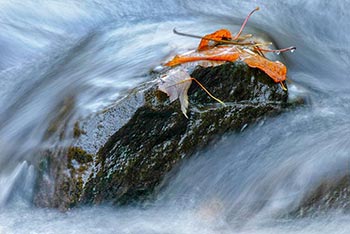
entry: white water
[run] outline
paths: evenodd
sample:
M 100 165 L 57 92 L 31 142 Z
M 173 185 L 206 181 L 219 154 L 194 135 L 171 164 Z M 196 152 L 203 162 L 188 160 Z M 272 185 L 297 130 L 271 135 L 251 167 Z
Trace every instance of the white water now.
M 12 1 L 0 1 L 0 233 L 205 233 L 350 233 L 350 217 L 339 209 L 325 214 L 303 219 L 276 218 L 278 215 L 294 208 L 303 197 L 322 180 L 344 175 L 349 170 L 350 126 L 350 89 L 349 78 L 350 56 L 349 1 L 295 0 L 277 2 L 271 0 L 241 1 L 237 0 L 227 1 L 209 1 L 144 1 L 132 0 L 124 1 L 100 0 L 78 1 Z M 57 144 L 53 136 L 46 141 L 45 130 L 67 100 L 73 100 L 74 106 L 65 117 L 68 122 L 99 109 L 122 95 L 126 89 L 150 78 L 148 72 L 171 54 L 195 46 L 198 41 L 173 35 L 172 28 L 201 35 L 225 27 L 235 31 L 242 20 L 257 5 L 262 9 L 253 15 L 249 25 L 263 30 L 272 38 L 278 47 L 297 46 L 297 52 L 285 54 L 290 79 L 304 86 L 310 97 L 311 106 L 301 108 L 265 122 L 238 135 L 229 135 L 214 147 L 185 163 L 176 177 L 170 178 L 170 184 L 161 194 L 158 200 L 145 208 L 131 207 L 123 209 L 104 207 L 77 209 L 65 213 L 32 207 L 30 201 L 35 173 L 31 164 L 36 158 L 36 152 L 48 145 Z M 349 198 L 344 198 L 341 203 L 347 203 Z

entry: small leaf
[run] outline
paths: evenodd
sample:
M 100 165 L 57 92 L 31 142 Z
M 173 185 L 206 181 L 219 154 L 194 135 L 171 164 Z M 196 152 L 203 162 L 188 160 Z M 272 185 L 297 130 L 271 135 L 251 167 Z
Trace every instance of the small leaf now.
M 219 43 L 209 39 L 220 40 L 231 40 L 232 38 L 231 32 L 229 30 L 225 29 L 221 29 L 211 34 L 205 35 L 200 42 L 200 43 L 197 49 L 199 51 L 205 50 L 213 47 Z
M 287 68 L 284 64 L 278 61 L 273 62 L 261 56 L 254 54 L 242 53 L 241 58 L 248 66 L 253 68 L 257 68 L 263 71 L 272 79 L 277 83 L 286 80 Z
M 162 77 L 158 85 L 158 89 L 168 95 L 171 103 L 177 99 L 179 99 L 181 106 L 182 113 L 184 114 L 186 118 L 188 118 L 187 113 L 187 109 L 189 104 L 187 92 L 192 82 L 192 80 L 188 73 L 181 69 L 175 69 L 171 70 Z
M 203 65 L 200 63 L 204 61 L 217 62 L 233 62 L 237 60 L 241 60 L 245 62 L 248 66 L 253 68 L 257 68 L 265 72 L 272 79 L 277 83 L 281 82 L 286 80 L 287 69 L 285 65 L 278 61 L 271 61 L 259 55 L 256 51 L 245 48 L 242 49 L 242 47 L 229 45 L 230 46 L 219 46 L 211 48 L 206 50 L 200 51 L 194 51 L 190 52 L 180 55 L 175 56 L 172 60 L 165 64 L 165 66 L 171 66 L 171 67 L 179 65 L 186 63 L 191 63 L 195 62 L 199 65 Z M 216 65 L 209 63 L 203 67 L 211 66 Z
M 225 62 L 228 61 L 233 62 L 239 59 L 240 53 L 236 46 L 221 46 L 219 47 L 214 47 L 207 50 L 201 51 L 193 51 L 186 53 L 182 55 L 176 55 L 172 60 L 165 64 L 165 66 L 169 66 L 172 67 L 185 63 L 193 62 L 206 61 L 204 60 L 211 61 L 221 61 Z

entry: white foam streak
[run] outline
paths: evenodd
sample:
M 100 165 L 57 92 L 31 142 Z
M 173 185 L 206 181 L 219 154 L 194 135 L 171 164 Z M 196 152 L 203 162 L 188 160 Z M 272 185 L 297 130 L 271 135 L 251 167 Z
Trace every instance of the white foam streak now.
M 18 164 L 14 169 L 9 172 L 4 172 L 0 174 L 0 208 L 7 204 L 8 200 L 14 197 L 14 187 L 20 187 L 23 193 L 21 196 L 25 194 L 30 197 L 32 192 L 34 179 L 34 173 L 33 166 L 28 165 L 27 161 L 23 161 L 23 162 Z

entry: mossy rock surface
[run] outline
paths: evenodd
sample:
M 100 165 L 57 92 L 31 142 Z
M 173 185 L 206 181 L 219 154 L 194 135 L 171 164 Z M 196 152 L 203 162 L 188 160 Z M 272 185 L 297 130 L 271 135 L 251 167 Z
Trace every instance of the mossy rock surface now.
M 149 198 L 166 174 L 185 157 L 189 157 L 199 150 L 208 147 L 225 133 L 232 132 L 238 132 L 249 124 L 254 123 L 263 118 L 281 113 L 287 106 L 288 93 L 282 89 L 280 85 L 275 83 L 263 72 L 257 69 L 253 69 L 240 62 L 236 62 L 208 68 L 198 68 L 190 75 L 198 80 L 214 95 L 225 102 L 224 106 L 216 102 L 194 83 L 189 89 L 190 107 L 188 113 L 188 120 L 181 112 L 179 102 L 170 103 L 166 95 L 158 91 L 155 83 L 144 84 L 132 91 L 127 97 L 103 111 L 85 119 L 76 124 L 74 133 L 79 129 L 79 134 L 74 134 L 75 140 L 70 149 L 89 155 L 86 159 L 71 153 L 64 156 L 66 162 L 51 164 L 42 173 L 49 172 L 60 173 L 61 176 L 52 176 L 56 178 L 55 186 L 74 196 L 69 196 L 55 189 L 45 199 L 45 192 L 49 189 L 40 186 L 40 178 L 38 184 L 38 193 L 45 202 L 38 200 L 37 204 L 56 207 L 69 207 L 79 204 L 96 204 L 106 202 L 112 202 L 116 204 L 125 204 L 135 201 L 141 201 Z M 69 165 L 73 158 L 80 167 Z

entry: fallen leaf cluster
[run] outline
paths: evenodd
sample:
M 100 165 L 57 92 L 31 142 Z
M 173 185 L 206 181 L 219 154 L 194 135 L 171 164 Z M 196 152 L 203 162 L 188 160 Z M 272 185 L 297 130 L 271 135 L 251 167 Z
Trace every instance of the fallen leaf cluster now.
M 199 65 L 204 67 L 215 66 L 228 62 L 241 61 L 245 63 L 250 67 L 259 69 L 266 73 L 275 83 L 280 83 L 283 89 L 286 89 L 283 83 L 286 79 L 287 71 L 286 65 L 278 61 L 272 61 L 266 58 L 265 53 L 273 52 L 278 53 L 288 51 L 294 51 L 296 47 L 291 47 L 279 50 L 271 50 L 266 47 L 272 43 L 261 42 L 254 40 L 252 34 L 241 35 L 242 32 L 251 14 L 260 8 L 256 8 L 248 15 L 241 27 L 240 31 L 233 37 L 230 31 L 226 29 L 221 29 L 211 34 L 206 35 L 203 37 L 179 32 L 174 29 L 174 33 L 185 36 L 200 38 L 201 40 L 197 49 L 180 55 L 176 55 L 173 59 L 164 65 L 172 68 L 161 77 L 158 87 L 160 91 L 165 92 L 169 97 L 171 102 L 179 99 L 183 113 L 187 118 L 187 109 L 189 104 L 187 92 L 193 80 L 197 82 L 210 96 L 219 102 L 224 103 L 216 98 L 197 81 L 188 74 L 187 70 L 188 64 L 195 66 Z

